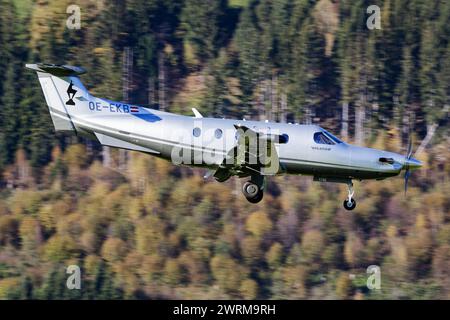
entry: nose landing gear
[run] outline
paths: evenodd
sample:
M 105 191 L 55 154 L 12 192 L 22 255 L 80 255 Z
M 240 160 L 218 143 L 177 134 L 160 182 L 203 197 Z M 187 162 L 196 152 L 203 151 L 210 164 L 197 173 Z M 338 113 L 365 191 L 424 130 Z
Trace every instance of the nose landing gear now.
M 263 197 L 263 195 L 264 177 L 260 176 L 252 177 L 253 178 L 249 181 L 248 181 L 243 184 L 242 191 L 247 200 L 251 203 L 257 203 L 261 201 Z
M 353 183 L 350 181 L 348 184 L 348 197 L 345 201 L 344 199 L 343 205 L 345 209 L 350 211 L 351 210 L 355 209 L 356 205 L 356 201 L 353 199 L 354 191 L 353 187 Z

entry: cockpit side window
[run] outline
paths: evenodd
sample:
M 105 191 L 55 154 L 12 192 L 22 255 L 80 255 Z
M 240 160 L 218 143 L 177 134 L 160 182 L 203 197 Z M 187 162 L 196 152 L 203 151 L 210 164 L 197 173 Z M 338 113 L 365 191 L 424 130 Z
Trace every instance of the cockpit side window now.
M 317 132 L 315 133 L 314 134 L 314 141 L 319 144 L 321 144 L 334 145 L 335 143 L 328 137 L 322 132 Z

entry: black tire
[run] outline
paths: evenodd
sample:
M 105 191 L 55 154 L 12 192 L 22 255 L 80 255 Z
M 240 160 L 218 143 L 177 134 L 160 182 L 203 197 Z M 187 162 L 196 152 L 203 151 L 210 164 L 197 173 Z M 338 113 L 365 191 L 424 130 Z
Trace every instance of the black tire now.
M 242 191 L 244 195 L 247 199 L 252 198 L 256 198 L 261 190 L 259 186 L 256 184 L 250 181 L 248 181 L 243 184 Z
M 250 198 L 246 197 L 247 201 L 249 201 L 251 203 L 255 204 L 260 202 L 263 198 L 264 193 L 261 189 L 256 196 L 252 198 Z
M 350 211 L 354 209 L 355 209 L 356 205 L 356 202 L 352 197 L 351 202 L 349 206 L 348 199 L 344 200 L 343 205 L 345 209 Z

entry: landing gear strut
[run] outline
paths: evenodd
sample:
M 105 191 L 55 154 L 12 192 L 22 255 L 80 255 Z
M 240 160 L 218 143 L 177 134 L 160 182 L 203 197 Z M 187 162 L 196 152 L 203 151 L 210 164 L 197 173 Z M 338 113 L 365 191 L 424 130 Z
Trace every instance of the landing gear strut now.
M 261 201 L 263 197 L 263 195 L 264 177 L 259 175 L 260 176 L 252 176 L 251 180 L 244 183 L 242 189 L 242 191 L 247 200 L 251 203 L 257 203 Z
M 348 184 L 348 197 L 345 201 L 344 199 L 343 205 L 346 210 L 353 210 L 356 206 L 356 202 L 353 198 L 354 193 L 353 184 L 351 181 Z

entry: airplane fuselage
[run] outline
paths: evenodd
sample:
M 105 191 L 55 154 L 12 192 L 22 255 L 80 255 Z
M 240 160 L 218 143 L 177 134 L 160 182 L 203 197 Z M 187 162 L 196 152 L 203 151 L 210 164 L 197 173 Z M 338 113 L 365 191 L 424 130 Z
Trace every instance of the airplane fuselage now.
M 307 125 L 211 118 L 197 118 L 169 113 L 142 107 L 138 107 L 139 111 L 134 113 L 117 111 L 117 106 L 131 108 L 128 105 L 101 99 L 94 103 L 99 105 L 92 114 L 70 117 L 79 133 L 100 134 L 141 147 L 143 151 L 172 161 L 174 147 L 182 147 L 184 151 L 192 151 L 190 162 L 186 161 L 180 164 L 215 168 L 220 162 L 205 161 L 216 156 L 218 160 L 222 159 L 235 144 L 235 125 L 244 125 L 256 131 L 275 132 L 288 135 L 288 142 L 277 146 L 281 167 L 279 173 L 311 175 L 324 180 L 334 178 L 357 179 L 382 179 L 400 174 L 401 166 L 380 162 L 379 157 L 392 158 L 398 163 L 404 161 L 404 156 L 396 153 L 351 145 L 343 142 L 331 144 L 317 143 L 314 139 L 314 133 L 327 131 L 316 125 Z M 193 134 L 196 128 L 200 129 L 198 137 Z M 85 101 L 85 108 L 89 108 L 89 103 Z M 219 129 L 222 135 L 216 135 Z M 197 158 L 193 159 L 196 151 Z M 81 102 L 78 107 L 83 107 Z

